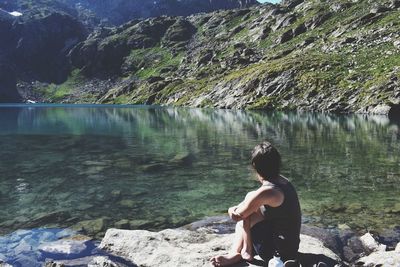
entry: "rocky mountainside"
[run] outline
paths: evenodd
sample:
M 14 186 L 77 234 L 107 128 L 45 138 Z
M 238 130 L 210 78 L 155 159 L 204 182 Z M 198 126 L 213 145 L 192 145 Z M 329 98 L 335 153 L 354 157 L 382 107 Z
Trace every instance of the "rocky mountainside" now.
M 179 17 L 159 17 L 132 21 L 114 28 L 103 27 L 96 30 L 68 53 L 73 70 L 63 84 L 29 83 L 20 81 L 17 86 L 23 97 L 41 101 L 62 102 L 156 104 L 179 105 L 201 107 L 299 110 L 312 110 L 338 112 L 398 113 L 400 98 L 400 0 L 369 1 L 365 0 L 352 1 L 344 0 L 321 1 L 311 0 L 287 0 L 279 5 L 265 4 L 260 6 Z
M 103 25 L 119 25 L 133 19 L 155 17 L 164 15 L 175 16 L 187 16 L 195 13 L 206 12 L 222 9 L 244 8 L 259 4 L 256 0 L 16 0 L 12 1 L 6 0 L 0 0 L 0 8 L 8 11 L 17 10 L 25 14 L 34 15 L 52 12 L 64 12 L 80 20 L 90 27 L 94 27 L 100 23 Z

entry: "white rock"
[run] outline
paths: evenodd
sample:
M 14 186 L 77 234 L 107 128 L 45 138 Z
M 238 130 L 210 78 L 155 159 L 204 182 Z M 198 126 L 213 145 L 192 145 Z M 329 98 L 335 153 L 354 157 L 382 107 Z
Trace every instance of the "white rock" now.
M 396 246 L 395 250 L 396 252 L 400 252 L 400 241 Z
M 367 233 L 360 237 L 360 241 L 361 241 L 365 249 L 366 249 L 370 252 L 381 251 L 385 251 L 386 249 L 386 245 L 380 244 L 376 241 L 370 233 Z
M 57 241 L 44 244 L 39 246 L 39 250 L 43 253 L 56 254 L 67 254 L 65 255 L 74 254 L 80 254 L 84 252 L 87 248 L 87 246 L 84 241 L 68 240 L 61 240 Z
M 374 266 L 389 267 L 396 267 L 400 266 L 400 252 L 394 251 L 376 251 L 378 252 L 374 252 L 369 255 L 365 257 L 360 258 L 357 262 L 357 266 L 361 266 L 370 267 Z
M 99 247 L 115 255 L 119 256 L 134 263 L 139 266 L 177 266 L 192 266 L 190 267 L 210 266 L 209 259 L 213 256 L 228 253 L 234 239 L 234 234 L 214 234 L 198 231 L 193 231 L 178 229 L 169 229 L 158 232 L 153 232 L 142 230 L 128 230 L 109 229 Z M 308 253 L 323 254 L 335 260 L 339 260 L 339 257 L 330 250 L 324 247 L 321 241 L 311 237 L 302 235 L 301 238 L 300 251 Z
M 301 241 L 300 243 L 299 252 L 305 253 L 318 254 L 322 254 L 337 261 L 340 261 L 340 257 L 335 254 L 334 252 L 327 248 L 323 245 L 322 241 L 319 240 L 313 237 L 305 235 L 301 235 L 300 237 Z
M 372 108 L 368 109 L 368 111 L 370 114 L 374 114 L 387 115 L 389 112 L 391 108 L 389 105 L 381 104 L 383 105 L 378 105 Z
M 92 261 L 88 264 L 88 267 L 100 267 L 98 266 L 107 267 L 112 267 L 116 266 L 111 260 L 106 257 L 102 256 L 95 256 Z

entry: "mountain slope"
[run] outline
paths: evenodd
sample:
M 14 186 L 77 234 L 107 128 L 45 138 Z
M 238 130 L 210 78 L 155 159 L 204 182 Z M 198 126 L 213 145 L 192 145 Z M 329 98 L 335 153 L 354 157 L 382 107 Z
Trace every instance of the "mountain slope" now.
M 18 10 L 25 14 L 34 15 L 55 12 L 64 12 L 78 19 L 83 22 L 90 28 L 97 26 L 100 22 L 103 25 L 119 25 L 133 19 L 155 17 L 164 15 L 173 16 L 187 16 L 196 13 L 205 12 L 209 12 L 221 9 L 228 9 L 250 7 L 259 3 L 255 0 L 16 0 L 14 1 L 0 0 L 0 8 L 7 10 L 7 11 Z
M 398 0 L 388 2 L 350 1 L 340 0 L 324 2 L 309 0 L 305 1 L 286 1 L 281 5 L 263 5 L 259 7 L 194 15 L 186 18 L 172 17 L 163 17 L 131 22 L 116 28 L 104 28 L 95 32 L 71 51 L 70 58 L 76 70 L 70 79 L 80 81 L 68 84 L 73 86 L 63 95 L 56 98 L 48 90 L 49 86 L 55 90 L 55 85 L 44 86 L 38 89 L 47 101 L 113 103 L 160 104 L 226 108 L 295 109 L 340 112 L 363 112 L 388 113 L 391 107 L 397 107 L 400 101 L 399 77 L 400 73 L 400 5 Z

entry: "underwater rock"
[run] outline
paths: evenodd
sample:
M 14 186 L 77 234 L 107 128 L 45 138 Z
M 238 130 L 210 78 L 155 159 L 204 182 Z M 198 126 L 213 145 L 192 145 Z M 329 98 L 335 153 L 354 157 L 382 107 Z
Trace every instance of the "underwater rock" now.
M 45 213 L 41 213 L 36 215 L 32 220 L 28 222 L 23 225 L 25 228 L 33 228 L 42 227 L 45 225 L 53 223 L 62 222 L 66 220 L 71 217 L 69 212 L 65 211 L 55 211 L 57 212 Z
M 98 218 L 100 219 L 82 221 L 73 226 L 72 228 L 79 231 L 83 231 L 86 234 L 91 236 L 95 236 L 96 234 L 100 233 L 106 229 L 106 226 L 109 219 L 107 218 Z
M 46 257 L 54 257 L 62 255 L 67 255 L 71 257 L 77 256 L 83 254 L 88 248 L 87 244 L 85 243 L 89 240 L 76 241 L 78 240 L 60 240 L 53 242 L 44 244 L 39 246 L 39 250 L 45 258 Z
M 152 163 L 154 164 L 143 165 L 142 168 L 144 172 L 157 172 L 162 170 L 166 168 L 167 167 L 163 164 L 159 163 Z
M 150 224 L 150 221 L 145 220 L 141 220 L 137 219 L 139 220 L 131 220 L 129 221 L 130 229 L 141 229 L 145 227 Z
M 125 200 L 121 200 L 119 203 L 121 206 L 129 208 L 134 208 L 136 206 L 136 202 L 134 200 L 128 199 L 123 199 Z
M 128 229 L 130 228 L 130 224 L 129 220 L 125 219 L 123 219 L 119 221 L 114 224 L 115 227 L 119 229 Z
M 170 163 L 173 163 L 184 166 L 191 166 L 194 161 L 196 157 L 195 156 L 195 155 L 189 152 L 185 153 L 178 154 L 172 159 L 171 159 Z

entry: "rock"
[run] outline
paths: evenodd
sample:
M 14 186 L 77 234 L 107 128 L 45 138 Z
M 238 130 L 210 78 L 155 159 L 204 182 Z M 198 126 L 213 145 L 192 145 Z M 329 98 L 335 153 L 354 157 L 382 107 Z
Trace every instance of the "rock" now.
M 87 244 L 86 246 L 86 241 L 68 240 L 60 240 L 53 242 L 44 244 L 39 246 L 39 250 L 45 258 L 46 257 L 57 257 L 62 256 L 75 257 L 85 253 L 88 248 Z
M 333 3 L 330 7 L 331 10 L 335 12 L 339 12 L 344 10 L 350 7 L 351 7 L 352 3 L 348 2 L 346 4 L 346 2 L 344 3 Z
M 290 9 L 295 7 L 300 4 L 304 2 L 304 0 L 283 0 L 281 4 L 287 7 L 287 8 L 291 8 Z
M 163 38 L 163 45 L 167 47 L 173 47 L 177 45 L 179 43 L 188 41 L 193 35 L 196 32 L 196 28 L 188 21 L 184 19 L 178 19 L 173 25 L 169 27 Z
M 165 80 L 164 79 L 163 77 L 157 76 L 152 76 L 146 79 L 146 81 L 150 84 L 155 83 L 161 81 Z
M 166 166 L 164 164 L 160 163 L 152 163 L 154 164 L 150 164 L 144 165 L 142 167 L 144 172 L 157 172 L 162 170 L 166 168 Z
M 28 222 L 23 224 L 25 228 L 31 228 L 42 227 L 45 225 L 57 223 L 65 221 L 71 217 L 70 213 L 65 211 L 55 211 L 57 212 L 45 213 L 40 213 L 35 216 L 32 220 Z
M 347 212 L 352 213 L 357 213 L 363 210 L 363 206 L 359 203 L 351 203 L 345 208 Z
M 176 164 L 184 166 L 188 166 L 192 165 L 192 164 L 196 158 L 195 155 L 189 152 L 185 153 L 178 154 L 173 158 L 172 158 L 169 163 Z
M 151 224 L 150 223 L 150 222 L 146 220 L 142 220 L 138 219 L 139 220 L 131 220 L 129 221 L 130 229 L 142 229 Z
M 105 230 L 106 230 L 106 225 L 108 221 L 108 218 L 98 218 L 100 219 L 82 221 L 73 226 L 72 228 L 78 230 L 78 231 L 82 231 L 86 234 L 91 235 L 89 236 L 94 236 L 99 233 L 100 233 Z
M 119 229 L 128 229 L 130 228 L 130 224 L 129 220 L 125 219 L 123 219 L 119 221 L 114 224 L 115 227 Z
M 359 259 L 356 264 L 358 266 L 372 267 L 375 266 L 389 267 L 400 266 L 400 252 L 392 251 L 376 251 L 378 252 L 374 252 L 367 256 Z
M 289 41 L 294 37 L 293 32 L 292 30 L 289 30 L 285 32 L 276 40 L 277 45 L 278 44 L 282 44 Z
M 125 230 L 109 229 L 107 232 L 100 245 L 101 249 L 130 261 L 139 266 L 204 266 L 209 264 L 208 261 L 210 257 L 228 252 L 230 248 L 233 239 L 233 234 L 223 234 L 221 235 L 211 234 L 201 230 L 197 231 L 191 231 L 180 229 L 169 229 L 158 232 L 152 232 L 141 230 Z M 314 238 L 301 235 L 300 252 L 306 253 L 301 257 L 308 262 L 312 262 L 316 260 L 312 255 L 320 254 L 325 255 L 324 259 L 330 263 L 339 261 L 339 257 L 331 251 L 323 246 L 321 242 Z
M 201 55 L 201 56 L 197 61 L 196 65 L 199 67 L 203 65 L 205 65 L 209 63 L 213 57 L 213 52 L 211 51 L 206 51 L 205 53 Z
M 361 240 L 362 244 L 367 251 L 369 253 L 378 251 L 381 252 L 386 250 L 386 245 L 380 244 L 376 241 L 370 233 L 367 233 L 360 237 L 360 242 Z
M 373 114 L 385 115 L 389 114 L 389 113 L 391 109 L 392 108 L 388 105 L 378 105 L 374 107 L 368 109 L 368 113 Z
M 132 266 L 115 260 L 111 260 L 109 256 L 98 256 L 94 255 L 96 256 L 89 256 L 75 259 L 65 260 L 47 261 L 44 266 L 47 267 L 74 267 L 78 266 L 99 267 L 125 267 Z
M 400 253 L 400 242 L 396 245 L 395 252 L 396 252 Z
M 392 0 L 390 6 L 389 7 L 393 9 L 398 8 L 400 7 L 400 0 Z
M 108 258 L 103 256 L 96 256 L 88 263 L 88 267 L 115 267 L 120 266 L 120 265 L 114 262 Z
M 312 18 L 312 19 L 306 22 L 305 23 L 305 27 L 308 29 L 314 29 L 320 26 L 332 16 L 332 15 L 329 11 L 328 13 L 320 14 L 313 17 Z
M 391 11 L 391 8 L 390 7 L 380 6 L 375 6 L 377 7 L 373 7 L 370 11 L 370 13 L 383 13 L 389 11 Z
M 400 49 L 400 40 L 396 40 L 398 41 L 394 41 L 393 44 L 396 48 Z
M 290 25 L 295 22 L 297 18 L 296 17 L 294 14 L 288 14 L 284 16 L 283 16 L 277 20 L 277 21 L 273 27 L 272 28 L 273 31 L 276 31 L 284 27 L 286 27 Z
M 301 24 L 294 29 L 293 30 L 293 36 L 297 36 L 301 34 L 306 32 L 307 30 L 306 25 L 305 27 L 304 23 Z
M 136 206 L 136 202 L 134 200 L 128 199 L 124 199 L 120 201 L 119 204 L 124 207 L 130 208 L 134 208 Z

